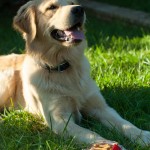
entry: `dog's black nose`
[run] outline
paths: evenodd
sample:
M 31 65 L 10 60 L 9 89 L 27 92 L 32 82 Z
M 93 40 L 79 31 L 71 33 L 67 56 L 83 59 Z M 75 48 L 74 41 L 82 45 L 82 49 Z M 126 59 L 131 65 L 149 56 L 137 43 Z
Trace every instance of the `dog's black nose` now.
M 84 10 L 83 7 L 79 6 L 74 6 L 76 7 L 73 7 L 71 11 L 74 15 L 78 16 L 82 15 L 81 16 L 84 14 Z

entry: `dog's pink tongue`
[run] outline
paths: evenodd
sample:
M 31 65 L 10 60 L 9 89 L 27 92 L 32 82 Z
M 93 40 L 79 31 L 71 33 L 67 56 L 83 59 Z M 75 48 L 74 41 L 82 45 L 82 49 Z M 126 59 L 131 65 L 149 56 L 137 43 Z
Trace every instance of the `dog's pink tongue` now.
M 83 32 L 82 31 L 74 30 L 73 31 L 67 30 L 68 31 L 64 31 L 66 35 L 67 36 L 68 36 L 75 40 L 83 40 L 85 37 Z

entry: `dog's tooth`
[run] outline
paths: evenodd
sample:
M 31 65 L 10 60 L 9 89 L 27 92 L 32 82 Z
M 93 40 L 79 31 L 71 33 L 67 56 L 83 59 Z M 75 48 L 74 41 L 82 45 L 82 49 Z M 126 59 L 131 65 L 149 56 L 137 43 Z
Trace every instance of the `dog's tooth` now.
M 69 43 L 73 42 L 72 41 L 72 38 L 70 37 L 66 37 L 65 40 L 66 41 Z
M 69 41 L 69 37 L 66 37 L 65 40 L 68 41 Z
M 66 35 L 65 40 L 69 42 L 72 38 L 71 38 L 70 34 L 69 36 L 67 36 Z
M 70 37 L 69 40 L 70 43 L 74 40 Z

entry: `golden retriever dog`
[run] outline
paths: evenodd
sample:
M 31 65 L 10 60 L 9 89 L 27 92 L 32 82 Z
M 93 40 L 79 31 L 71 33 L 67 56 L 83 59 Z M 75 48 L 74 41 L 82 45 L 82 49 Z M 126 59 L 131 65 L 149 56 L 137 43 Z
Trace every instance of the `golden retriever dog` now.
M 150 132 L 141 130 L 129 122 L 120 117 L 118 113 L 112 108 L 108 106 L 95 83 L 90 76 L 90 68 L 89 63 L 84 54 L 84 50 L 86 46 L 86 42 L 84 34 L 84 25 L 86 18 L 83 7 L 73 0 L 34 0 L 28 2 L 20 8 L 17 14 L 14 18 L 14 28 L 21 33 L 26 43 L 26 54 L 22 55 L 11 54 L 11 55 L 0 57 L 0 108 L 9 107 L 13 101 L 14 107 L 19 108 L 20 106 L 26 111 L 36 114 L 41 114 L 52 131 L 60 135 L 65 130 L 65 137 L 72 136 L 78 141 L 88 143 L 99 143 L 103 142 L 105 143 L 112 144 L 115 142 L 107 140 L 94 132 L 79 126 L 79 123 L 82 117 L 81 113 L 94 117 L 105 125 L 110 128 L 115 128 L 120 132 L 133 141 L 137 142 L 143 146 L 150 144 Z

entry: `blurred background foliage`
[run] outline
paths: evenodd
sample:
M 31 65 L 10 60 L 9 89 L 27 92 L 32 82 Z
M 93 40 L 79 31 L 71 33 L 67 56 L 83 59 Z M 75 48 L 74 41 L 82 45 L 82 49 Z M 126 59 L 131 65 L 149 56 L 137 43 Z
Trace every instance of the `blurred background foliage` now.
M 102 2 L 110 4 L 115 5 L 122 7 L 125 7 L 133 9 L 138 10 L 144 11 L 150 13 L 150 0 L 96 0 L 94 1 Z
M 29 0 L 0 0 L 0 8 L 5 7 L 6 7 L 6 8 L 11 6 L 15 8 L 16 7 L 21 5 L 28 1 Z
M 93 0 L 96 1 L 106 3 L 113 5 L 117 5 L 117 6 L 130 8 L 132 9 L 144 11 L 150 13 L 150 8 L 149 10 L 150 4 L 150 0 Z M 7 7 L 11 6 L 13 8 L 17 8 L 22 5 L 26 2 L 30 0 L 0 0 L 0 8 L 5 7 Z M 85 1 L 83 0 L 77 0 L 80 1 Z

